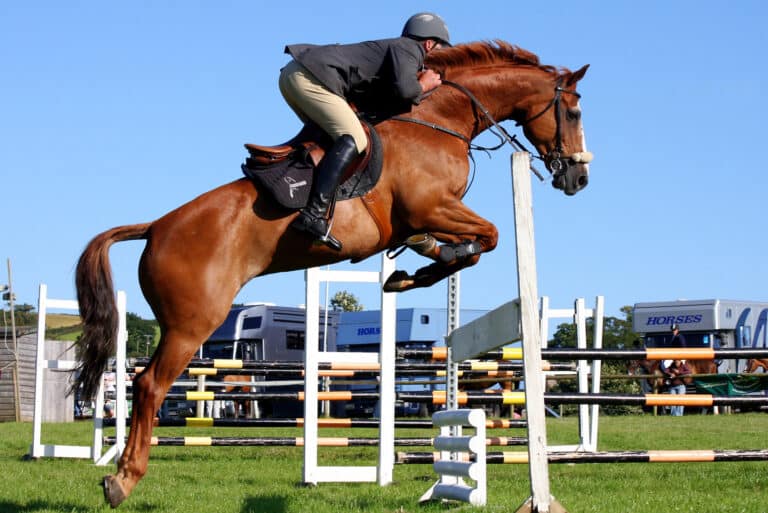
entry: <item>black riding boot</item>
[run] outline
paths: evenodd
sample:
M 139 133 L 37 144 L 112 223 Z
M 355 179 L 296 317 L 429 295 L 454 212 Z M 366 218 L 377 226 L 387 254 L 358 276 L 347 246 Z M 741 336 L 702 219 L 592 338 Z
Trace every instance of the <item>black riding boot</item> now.
M 337 251 L 342 250 L 342 244 L 329 234 L 328 217 L 330 208 L 343 173 L 346 169 L 359 154 L 353 138 L 348 135 L 343 135 L 337 139 L 318 165 L 315 173 L 308 203 L 291 225 L 294 229 L 307 232 L 316 237 L 318 241 Z

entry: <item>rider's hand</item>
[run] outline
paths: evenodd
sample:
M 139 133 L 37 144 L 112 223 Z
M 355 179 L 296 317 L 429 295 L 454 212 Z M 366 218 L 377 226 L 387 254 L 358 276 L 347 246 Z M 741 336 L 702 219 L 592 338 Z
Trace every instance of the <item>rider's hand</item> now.
M 422 94 L 432 90 L 442 84 L 442 82 L 439 74 L 434 71 L 430 69 L 426 69 L 418 74 L 418 80 L 420 85 L 422 89 Z

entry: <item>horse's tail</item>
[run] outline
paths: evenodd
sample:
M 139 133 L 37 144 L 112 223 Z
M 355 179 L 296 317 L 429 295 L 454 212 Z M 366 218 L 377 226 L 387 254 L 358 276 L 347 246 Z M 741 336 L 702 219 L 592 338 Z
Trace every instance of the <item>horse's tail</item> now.
M 80 315 L 84 326 L 82 334 L 76 342 L 78 360 L 80 361 L 70 393 L 82 386 L 81 394 L 83 398 L 92 398 L 97 392 L 102 374 L 106 370 L 109 358 L 115 353 L 118 316 L 109 259 L 109 248 L 116 242 L 128 240 L 147 239 L 150 223 L 133 225 L 117 227 L 99 234 L 87 245 L 78 262 L 76 272 L 76 286 Z

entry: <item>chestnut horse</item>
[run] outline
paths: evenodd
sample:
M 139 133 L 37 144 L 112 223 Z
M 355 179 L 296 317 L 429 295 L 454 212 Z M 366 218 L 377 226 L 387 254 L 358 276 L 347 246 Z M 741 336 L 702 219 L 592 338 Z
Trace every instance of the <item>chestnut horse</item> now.
M 496 121 L 515 120 L 552 175 L 552 185 L 571 196 L 587 185 L 590 153 L 586 151 L 576 86 L 589 66 L 574 71 L 540 64 L 538 56 L 503 41 L 459 45 L 430 53 L 426 65 L 440 72 L 446 81 L 403 118 L 387 119 L 376 126 L 384 153 L 382 174 L 376 187 L 362 198 L 339 202 L 335 209 L 333 234 L 344 243 L 340 253 L 317 245 L 304 234 L 288 228 L 297 213 L 278 206 L 271 196 L 247 179 L 240 179 L 208 192 L 152 222 L 113 228 L 96 236 L 85 249 L 76 269 L 76 284 L 84 331 L 78 343 L 81 364 L 78 384 L 82 383 L 84 396 L 92 396 L 114 346 L 117 321 L 108 251 L 113 242 L 142 239 L 147 241 L 138 267 L 141 288 L 160 326 L 161 338 L 148 366 L 133 382 L 133 413 L 128 441 L 117 467 L 117 474 L 104 477 L 104 495 L 112 507 L 120 505 L 147 471 L 154 416 L 168 390 L 201 345 L 224 320 L 239 289 L 256 276 L 302 269 L 346 260 L 359 261 L 384 250 L 400 247 L 411 236 L 425 233 L 443 244 L 420 252 L 435 261 L 411 275 L 401 271 L 386 285 L 389 292 L 429 286 L 456 272 L 477 263 L 481 253 L 495 249 L 498 229 L 461 202 L 469 179 L 471 141 L 485 129 L 501 130 Z
M 634 376 L 645 376 L 644 379 L 639 380 L 643 393 L 660 393 L 664 388 L 665 377 L 660 368 L 661 364 L 661 360 L 649 360 L 630 360 L 627 364 L 627 373 Z M 692 375 L 712 374 L 716 374 L 718 370 L 718 364 L 713 360 L 688 360 L 686 362 L 691 370 Z M 683 379 L 687 384 L 692 382 L 692 378 Z
M 641 359 L 643 360 L 629 360 L 627 363 L 627 373 L 632 376 L 644 376 L 638 382 L 644 394 L 651 393 L 658 393 L 664 388 L 664 376 L 660 369 L 660 362 L 656 360 Z
M 755 373 L 760 368 L 762 368 L 764 372 L 768 372 L 768 359 L 749 359 L 746 364 L 745 373 Z

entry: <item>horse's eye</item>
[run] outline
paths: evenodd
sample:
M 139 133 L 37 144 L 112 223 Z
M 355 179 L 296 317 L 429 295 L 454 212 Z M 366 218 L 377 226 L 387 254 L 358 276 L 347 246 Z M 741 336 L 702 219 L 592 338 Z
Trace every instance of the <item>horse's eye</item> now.
M 566 119 L 569 121 L 578 121 L 581 117 L 581 111 L 578 109 L 568 109 L 566 112 Z

